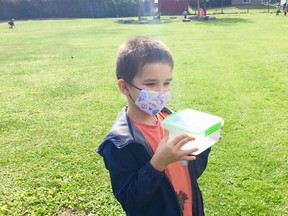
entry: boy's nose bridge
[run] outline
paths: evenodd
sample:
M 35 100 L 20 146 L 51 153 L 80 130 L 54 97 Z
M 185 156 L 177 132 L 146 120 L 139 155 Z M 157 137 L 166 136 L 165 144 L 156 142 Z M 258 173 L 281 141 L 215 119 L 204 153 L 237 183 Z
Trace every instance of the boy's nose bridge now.
M 159 86 L 157 86 L 157 91 L 163 92 L 165 89 L 165 88 L 164 84 L 159 84 Z
M 163 85 L 161 85 L 159 91 L 163 92 L 165 90 Z

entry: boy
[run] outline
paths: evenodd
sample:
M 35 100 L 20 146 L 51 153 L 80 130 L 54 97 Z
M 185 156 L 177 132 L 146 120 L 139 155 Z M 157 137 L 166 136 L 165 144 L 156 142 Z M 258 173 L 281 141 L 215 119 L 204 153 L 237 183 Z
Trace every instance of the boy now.
M 12 19 L 7 23 L 9 24 L 9 28 L 15 28 L 15 21 L 16 20 Z
M 205 170 L 210 148 L 196 157 L 190 154 L 198 150 L 196 148 L 189 150 L 181 150 L 182 146 L 195 138 L 185 135 L 181 135 L 169 140 L 169 132 L 160 127 L 161 121 L 172 112 L 164 106 L 171 99 L 170 86 L 172 79 L 172 72 L 174 64 L 172 55 L 168 48 L 162 42 L 146 37 L 139 36 L 132 39 L 123 44 L 119 50 L 116 69 L 119 90 L 127 97 L 128 106 L 123 108 L 119 114 L 110 132 L 102 144 L 98 147 L 97 152 L 104 158 L 105 166 L 109 171 L 114 195 L 121 204 L 127 215 L 136 216 L 146 215 L 151 216 L 176 216 L 180 215 L 189 216 L 195 216 L 204 215 L 202 196 L 196 180 Z M 188 166 L 180 165 L 182 160 L 189 161 Z

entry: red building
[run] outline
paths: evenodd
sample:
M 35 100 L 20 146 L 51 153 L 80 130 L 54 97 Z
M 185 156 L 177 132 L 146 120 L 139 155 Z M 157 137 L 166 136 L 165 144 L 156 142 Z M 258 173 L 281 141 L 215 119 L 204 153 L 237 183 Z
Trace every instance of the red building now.
M 188 9 L 188 6 L 189 0 L 158 0 L 158 12 L 161 12 L 162 15 L 166 15 L 164 14 L 171 15 L 178 15 L 183 13 L 183 11 Z

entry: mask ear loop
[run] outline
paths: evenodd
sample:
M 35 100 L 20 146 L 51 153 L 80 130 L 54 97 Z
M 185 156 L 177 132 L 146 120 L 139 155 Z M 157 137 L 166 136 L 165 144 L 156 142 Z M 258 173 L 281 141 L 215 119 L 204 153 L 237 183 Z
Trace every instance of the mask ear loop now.
M 129 96 L 131 100 L 135 103 L 135 101 L 131 96 L 129 92 Z
M 137 89 L 141 91 L 143 89 L 141 89 L 137 87 L 131 83 L 128 83 L 128 84 Z M 135 103 L 135 101 L 131 96 L 129 92 L 129 96 L 131 100 Z
M 131 83 L 128 84 L 135 88 L 141 91 L 142 89 L 137 87 Z

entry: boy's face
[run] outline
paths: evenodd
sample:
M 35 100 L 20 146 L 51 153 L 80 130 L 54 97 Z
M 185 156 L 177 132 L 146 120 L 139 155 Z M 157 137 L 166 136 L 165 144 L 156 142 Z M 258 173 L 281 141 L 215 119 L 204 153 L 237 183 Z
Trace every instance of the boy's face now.
M 170 89 L 170 84 L 172 80 L 172 69 L 170 65 L 166 63 L 158 62 L 154 63 L 149 63 L 145 64 L 141 71 L 136 75 L 132 81 L 132 84 L 137 87 L 141 89 L 146 89 L 156 91 L 169 91 Z M 138 89 L 132 87 L 131 89 L 130 87 L 130 93 L 133 98 L 137 98 L 139 91 Z
M 135 102 L 138 97 L 141 90 L 142 89 L 165 92 L 170 91 L 170 87 L 172 79 L 172 67 L 168 63 L 159 62 L 155 63 L 149 63 L 145 64 L 141 71 L 137 73 L 137 74 L 133 79 L 129 85 L 125 80 L 121 79 L 118 80 L 118 84 L 119 88 L 124 95 L 126 95 L 128 102 L 128 108 L 127 113 L 129 117 L 135 120 L 142 121 L 143 113 L 148 114 L 146 115 L 152 116 L 151 114 L 144 111 L 139 108 L 135 103 Z M 153 116 L 153 122 L 155 119 Z

